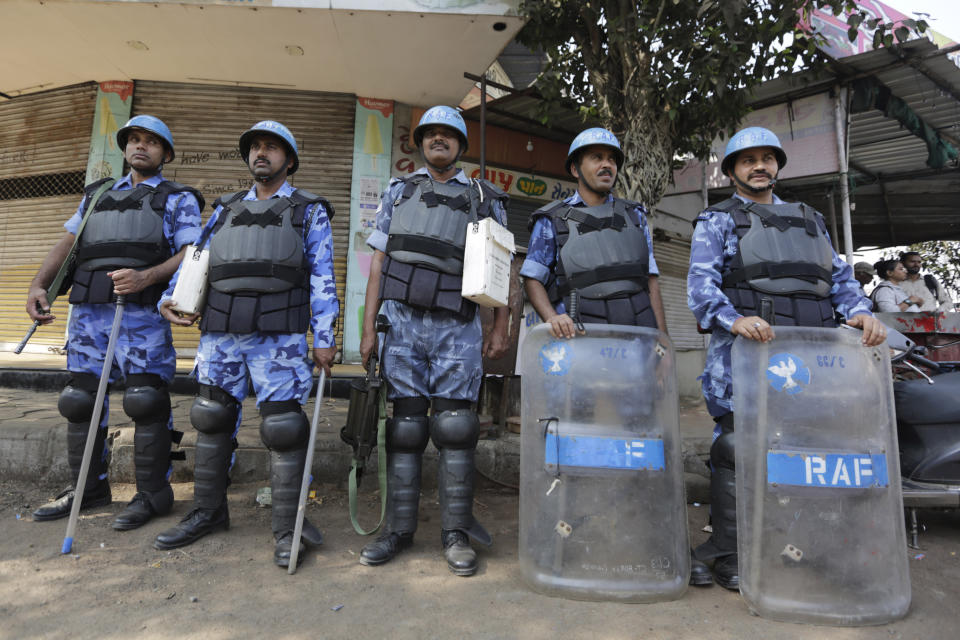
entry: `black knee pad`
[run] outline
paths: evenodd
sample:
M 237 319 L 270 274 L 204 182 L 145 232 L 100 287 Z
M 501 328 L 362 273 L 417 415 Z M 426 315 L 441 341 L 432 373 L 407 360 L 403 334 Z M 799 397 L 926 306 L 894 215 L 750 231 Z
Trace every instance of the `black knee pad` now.
M 201 384 L 199 394 L 195 399 L 190 411 L 190 419 L 192 424 L 199 432 L 212 434 L 223 433 L 232 434 L 235 429 L 240 407 L 240 403 L 222 389 L 214 386 Z
M 75 373 L 60 394 L 58 402 L 58 409 L 62 416 L 70 422 L 77 423 L 89 422 L 93 413 L 99 381 L 97 377 L 91 374 Z
M 127 376 L 127 387 L 124 394 L 123 403 L 124 412 L 136 422 L 166 422 L 171 410 L 170 394 L 166 384 L 159 376 L 148 374 Z
M 387 423 L 386 444 L 387 451 L 391 452 L 414 453 L 421 453 L 425 450 L 429 437 L 429 424 L 426 416 L 403 416 L 389 419 Z
M 724 468 L 731 469 L 735 468 L 735 433 L 731 431 L 722 433 L 713 443 L 711 447 L 710 454 L 711 464 L 716 468 Z
M 479 432 L 479 422 L 476 412 L 466 409 L 460 409 L 452 411 L 444 411 L 438 414 L 434 414 L 431 420 L 431 435 L 433 442 L 438 449 L 446 448 L 453 449 L 474 449 L 477 443 Z
M 267 447 L 273 451 L 288 451 L 303 447 L 308 443 L 310 424 L 298 401 L 294 400 L 286 401 L 268 401 L 261 403 L 260 410 L 262 418 L 260 433 L 262 440 Z

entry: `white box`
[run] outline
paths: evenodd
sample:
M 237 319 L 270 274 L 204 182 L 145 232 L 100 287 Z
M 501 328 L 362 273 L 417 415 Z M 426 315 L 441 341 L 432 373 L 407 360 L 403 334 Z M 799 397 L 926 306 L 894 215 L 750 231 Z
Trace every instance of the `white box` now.
M 189 245 L 185 253 L 178 278 L 171 299 L 175 303 L 173 309 L 185 314 L 192 314 L 201 312 L 206 302 L 208 284 L 209 249 L 200 250 L 194 245 Z
M 515 250 L 513 234 L 504 227 L 491 218 L 486 218 L 468 225 L 465 246 L 462 285 L 462 296 L 484 307 L 502 307 L 507 305 L 509 297 L 512 254 Z

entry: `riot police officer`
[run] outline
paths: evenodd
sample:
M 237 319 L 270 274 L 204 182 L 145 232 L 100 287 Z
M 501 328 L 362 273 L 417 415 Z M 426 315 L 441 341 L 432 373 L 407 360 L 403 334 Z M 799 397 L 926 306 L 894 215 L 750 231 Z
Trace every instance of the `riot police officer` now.
M 178 525 L 158 535 L 154 546 L 162 550 L 184 546 L 215 530 L 229 528 L 226 493 L 243 403 L 251 379 L 262 419 L 260 434 L 271 453 L 272 527 L 275 539 L 274 562 L 280 567 L 288 567 L 310 427 L 302 408 L 312 387 L 312 362 L 328 373 L 335 354 L 334 324 L 339 312 L 333 271 L 331 226 L 332 208 L 324 198 L 291 186 L 287 180 L 300 166 L 295 136 L 283 125 L 274 121 L 260 121 L 242 134 L 239 140 L 240 152 L 255 180 L 252 188 L 219 198 L 214 212 L 204 229 L 201 244 L 210 243 L 209 294 L 200 324 L 201 336 L 195 365 L 201 389 L 191 409 L 191 422 L 197 430 L 194 507 Z M 198 315 L 183 316 L 174 310 L 175 302 L 171 298 L 179 270 L 160 303 L 161 312 L 175 324 L 190 325 Z M 308 521 L 304 521 L 303 540 L 312 547 L 322 543 L 321 533 Z M 314 335 L 312 349 L 308 347 L 306 333 L 309 327 Z
M 712 331 L 702 383 L 707 408 L 717 424 L 711 452 L 711 514 L 713 531 L 710 540 L 696 549 L 699 559 L 713 563 L 714 578 L 723 587 L 735 590 L 739 587 L 734 464 L 734 413 L 731 371 L 731 346 L 736 337 L 767 342 L 774 338 L 774 325 L 828 327 L 837 326 L 836 314 L 846 317 L 846 324 L 863 330 L 863 344 L 874 347 L 885 339 L 884 327 L 870 313 L 869 301 L 861 295 L 851 268 L 834 253 L 821 214 L 801 203 L 787 204 L 771 192 L 788 159 L 778 139 L 770 130 L 752 126 L 736 133 L 728 142 L 720 168 L 736 186 L 734 196 L 703 211 L 695 222 L 687 286 L 689 306 L 703 329 Z
M 135 423 L 135 466 L 137 493 L 112 524 L 118 531 L 138 528 L 154 516 L 169 513 L 174 499 L 169 481 L 172 442 L 182 434 L 173 430 L 168 384 L 174 378 L 176 362 L 170 327 L 157 311 L 156 303 L 180 261 L 184 248 L 198 238 L 203 198 L 196 190 L 162 178 L 162 166 L 175 158 L 174 142 L 168 127 L 157 117 L 138 114 L 117 131 L 117 142 L 131 171 L 103 193 L 87 214 L 89 200 L 109 178 L 88 185 L 75 215 L 65 223 L 66 233 L 45 259 L 30 288 L 26 309 L 31 318 L 45 324 L 53 322 L 45 292 L 70 250 L 85 214 L 89 216 L 80 235 L 69 302 L 74 305 L 68 324 L 67 367 L 72 375 L 57 404 L 67 421 L 67 456 L 72 475 L 78 478 L 102 369 L 110 366 L 110 383 L 125 381 L 123 409 Z M 111 503 L 108 469 L 109 453 L 106 441 L 109 397 L 105 399 L 80 509 Z M 70 487 L 51 502 L 38 508 L 32 516 L 40 522 L 69 516 L 75 495 Z M 125 295 L 125 309 L 112 363 L 103 362 L 114 318 L 116 295 Z
M 377 228 L 367 241 L 375 250 L 366 293 L 361 348 L 364 363 L 376 349 L 375 318 L 382 311 L 392 325 L 384 340 L 382 364 L 394 413 L 387 425 L 387 519 L 383 535 L 362 549 L 360 563 L 370 566 L 382 565 L 411 544 L 417 524 L 423 450 L 431 437 L 439 452 L 439 494 L 442 513 L 441 540 L 450 571 L 464 577 L 476 573 L 477 557 L 468 539 L 489 545 L 492 539 L 471 513 L 474 490 L 474 456 L 480 424 L 471 404 L 476 400 L 482 376 L 482 356 L 501 357 L 506 349 L 507 309 L 496 309 L 493 332 L 484 337 L 475 304 L 462 298 L 460 291 L 467 223 L 488 216 L 505 225 L 505 194 L 487 181 L 469 179 L 455 164 L 468 145 L 466 124 L 456 109 L 438 105 L 426 111 L 412 134 L 427 166 L 402 179 L 393 179 L 383 195 L 377 214 Z
M 577 135 L 569 147 L 565 169 L 577 179 L 578 189 L 572 196 L 549 204 L 533 213 L 530 222 L 532 232 L 527 256 L 521 269 L 527 295 L 538 314 L 549 324 L 552 335 L 559 338 L 573 338 L 578 323 L 586 322 L 651 327 L 667 332 L 651 235 L 643 205 L 615 197 L 612 192 L 625 157 L 614 133 L 602 128 L 589 128 Z M 712 581 L 708 567 L 692 558 L 690 584 L 709 585 Z
M 528 253 L 521 270 L 527 294 L 539 315 L 551 325 L 551 333 L 557 337 L 573 337 L 576 322 L 592 322 L 651 327 L 667 331 L 651 237 L 644 206 L 613 196 L 612 191 L 624 158 L 618 139 L 607 129 L 589 128 L 575 137 L 568 151 L 566 168 L 578 181 L 577 191 L 570 197 L 549 204 L 533 213 L 530 221 L 532 232 Z M 571 317 L 571 306 L 576 316 Z

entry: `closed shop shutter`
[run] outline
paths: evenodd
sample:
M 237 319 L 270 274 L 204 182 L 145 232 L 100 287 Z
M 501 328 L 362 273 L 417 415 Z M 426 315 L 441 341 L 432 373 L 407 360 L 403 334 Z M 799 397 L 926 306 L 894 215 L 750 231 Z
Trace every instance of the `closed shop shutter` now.
M 515 244 L 519 246 L 527 247 L 529 242 L 530 232 L 527 227 L 530 215 L 535 211 L 547 203 L 543 201 L 511 196 L 507 205 L 507 227 L 514 235 Z
M 687 304 L 686 278 L 689 267 L 690 242 L 671 238 L 669 241 L 654 241 L 654 253 L 660 272 L 659 280 L 668 330 L 676 350 L 692 350 L 703 349 L 705 345 L 703 336 L 697 332 L 697 323 Z
M 165 177 L 197 188 L 206 197 L 207 207 L 203 214 L 204 222 L 210 217 L 214 200 L 221 195 L 249 188 L 252 183 L 249 171 L 239 156 L 238 140 L 241 133 L 260 120 L 276 120 L 287 126 L 295 136 L 299 149 L 300 167 L 290 180 L 292 185 L 326 197 L 337 211 L 332 223 L 334 242 L 334 266 L 340 300 L 344 301 L 350 209 L 350 194 L 353 154 L 355 96 L 347 94 L 138 81 L 134 93 L 133 114 L 153 114 L 163 119 L 170 128 L 176 144 L 177 158 L 164 171 Z M 186 329 L 174 327 L 174 342 L 180 357 L 194 355 L 200 332 L 194 327 Z M 337 342 L 342 345 L 342 316 L 338 323 Z
M 0 350 L 12 350 L 32 324 L 24 310 L 29 284 L 48 252 L 64 233 L 63 224 L 75 211 L 82 196 L 97 90 L 95 82 L 18 97 L 0 103 Z M 68 304 L 62 296 L 52 309 L 58 319 L 54 324 L 39 328 L 27 347 L 28 352 L 44 352 L 64 346 Z

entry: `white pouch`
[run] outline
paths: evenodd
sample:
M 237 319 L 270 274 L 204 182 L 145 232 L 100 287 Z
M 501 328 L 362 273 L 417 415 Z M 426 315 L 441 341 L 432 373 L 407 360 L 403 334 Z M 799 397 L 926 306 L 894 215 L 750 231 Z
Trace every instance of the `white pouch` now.
M 172 299 L 174 303 L 173 309 L 183 314 L 192 314 L 201 312 L 206 302 L 208 287 L 209 249 L 200 249 L 195 245 L 189 245 L 184 255 L 177 283 L 172 294 Z
M 512 254 L 515 250 L 514 238 L 511 232 L 491 218 L 486 218 L 467 225 L 461 295 L 465 298 L 485 307 L 502 307 L 507 305 L 509 297 Z

